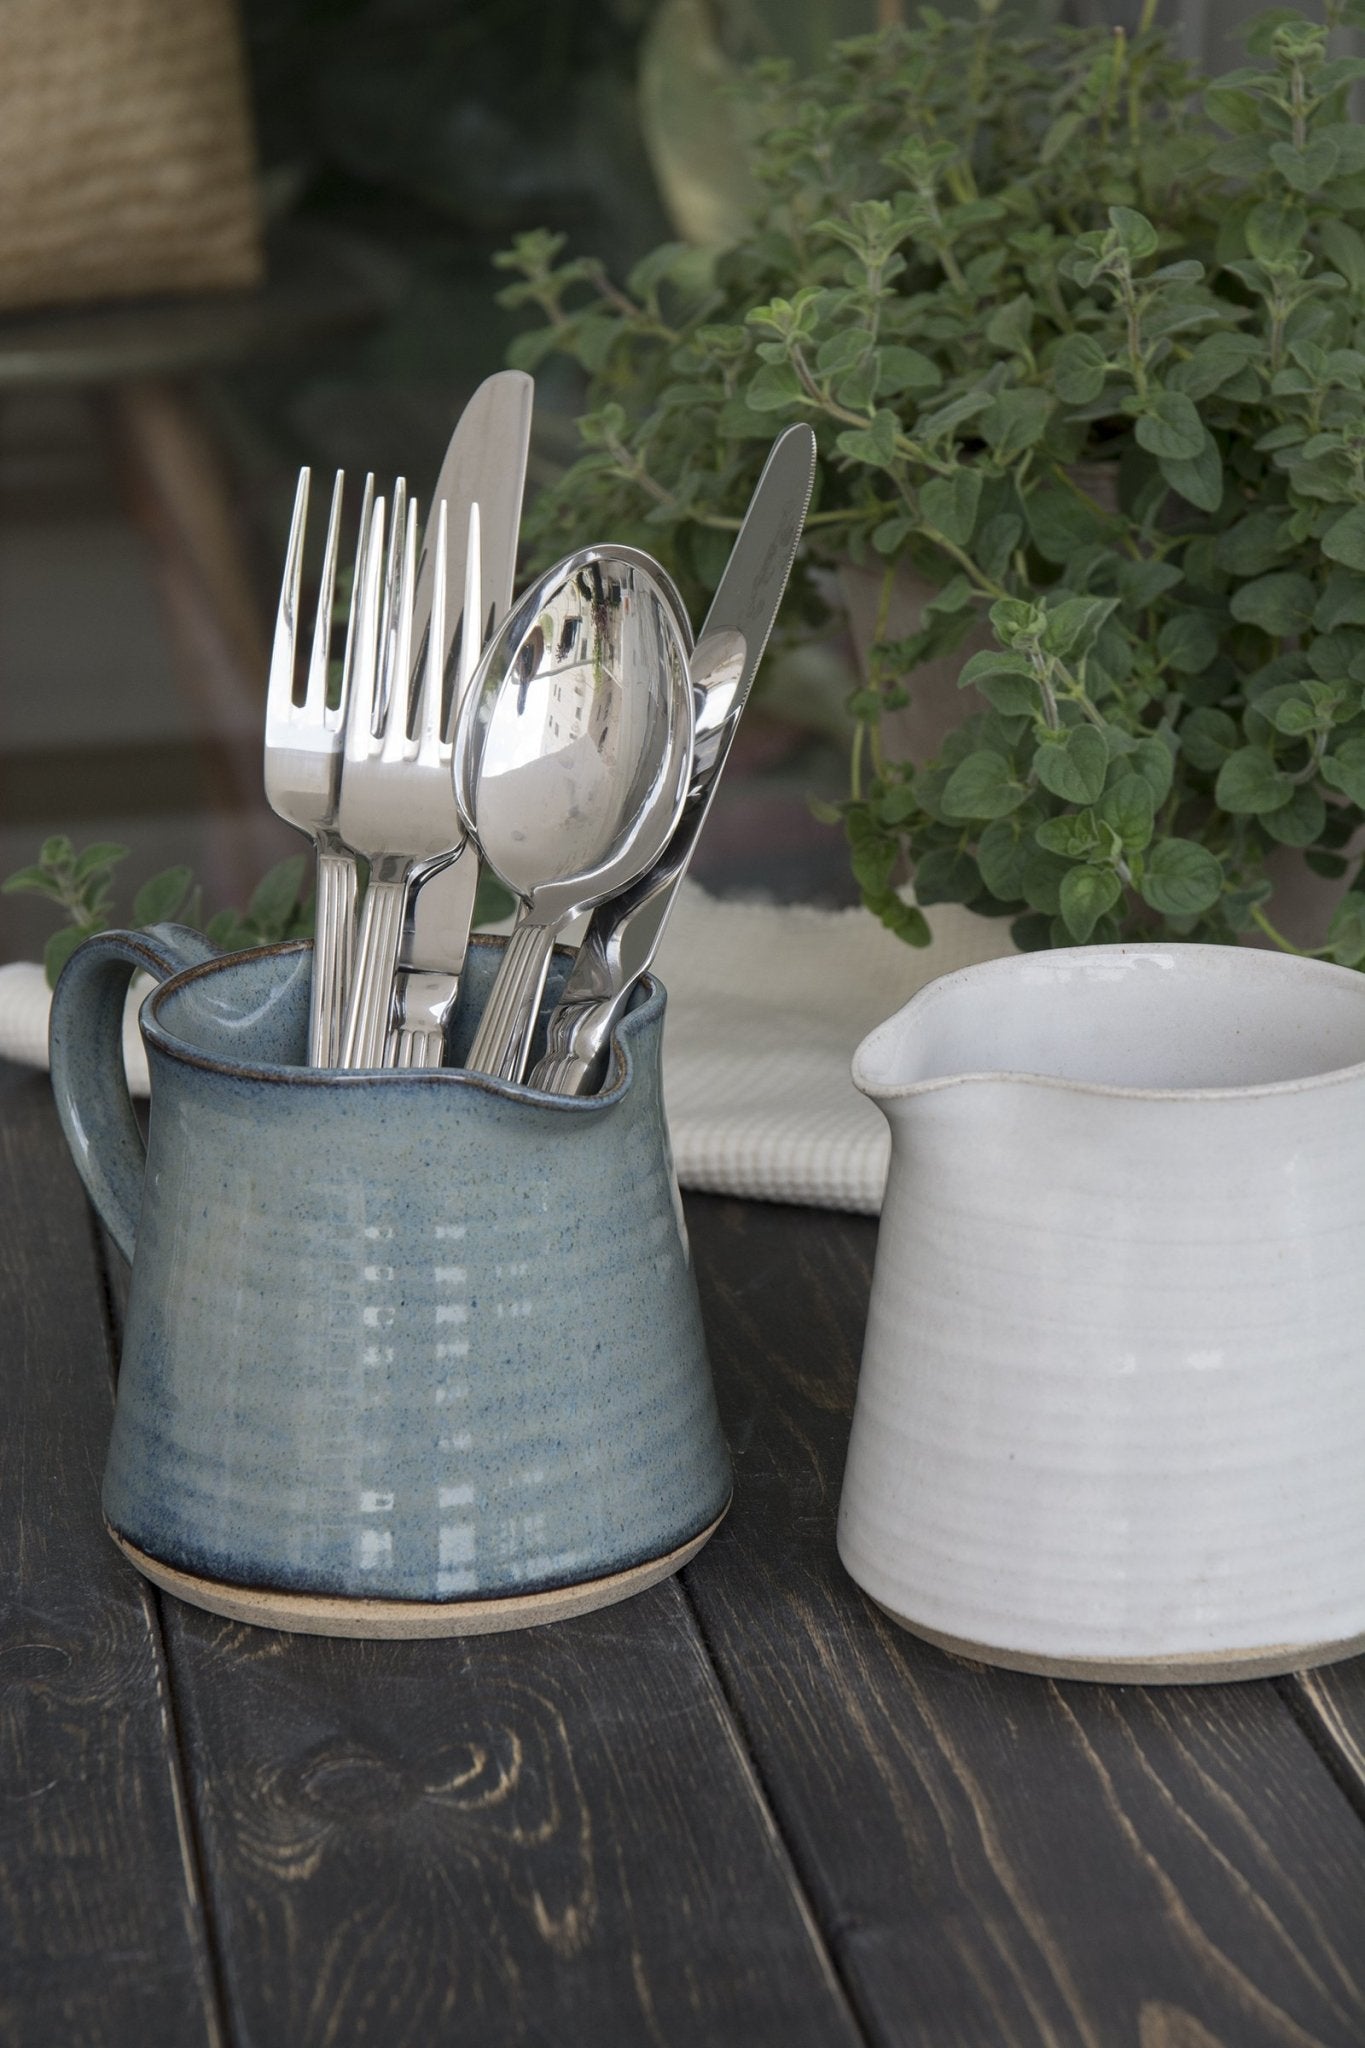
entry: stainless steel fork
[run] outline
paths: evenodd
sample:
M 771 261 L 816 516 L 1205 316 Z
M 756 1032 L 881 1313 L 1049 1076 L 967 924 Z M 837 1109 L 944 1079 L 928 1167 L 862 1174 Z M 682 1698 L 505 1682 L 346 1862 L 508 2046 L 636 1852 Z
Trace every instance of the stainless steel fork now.
M 446 506 L 436 507 L 436 567 L 427 658 L 414 705 L 408 691 L 416 552 L 417 506 L 410 504 L 400 537 L 397 492 L 394 530 L 390 536 L 389 560 L 392 565 L 379 648 L 358 663 L 347 709 L 337 821 L 345 842 L 368 861 L 370 872 L 361 915 L 341 1059 L 346 1067 L 378 1068 L 386 1064 L 393 1023 L 394 979 L 410 887 L 464 838 L 451 783 L 451 744 L 442 735 L 442 651 L 444 647 Z M 383 542 L 384 504 L 378 499 L 371 522 L 371 576 Z
M 457 997 L 477 881 L 478 854 L 467 836 L 442 860 L 426 867 L 410 889 L 399 968 L 395 976 L 392 1041 L 386 1056 L 399 1068 L 440 1066 L 444 1057 L 447 1025 Z M 477 501 L 470 501 L 465 546 L 465 579 L 461 615 L 464 622 L 455 674 L 453 703 L 461 704 L 477 667 L 482 647 L 478 625 L 482 618 L 480 509 Z M 439 579 L 442 614 L 445 610 L 445 553 L 434 556 L 434 581 Z M 448 506 L 443 499 L 438 547 L 446 551 Z M 444 629 L 433 594 L 431 627 Z M 428 662 L 435 658 L 435 629 L 428 637 Z M 452 941 L 460 957 L 452 959 Z
M 356 861 L 337 828 L 337 805 L 344 719 L 360 645 L 358 611 L 365 578 L 374 482 L 371 474 L 364 485 L 358 546 L 337 703 L 328 703 L 344 472 L 338 471 L 334 482 L 305 688 L 301 701 L 296 701 L 300 585 L 311 476 L 307 467 L 300 471 L 289 535 L 268 680 L 264 761 L 265 795 L 275 813 L 311 837 L 316 849 L 316 930 L 309 1031 L 309 1062 L 315 1066 L 336 1066 L 340 1060 L 343 1008 L 352 973 L 357 885 Z

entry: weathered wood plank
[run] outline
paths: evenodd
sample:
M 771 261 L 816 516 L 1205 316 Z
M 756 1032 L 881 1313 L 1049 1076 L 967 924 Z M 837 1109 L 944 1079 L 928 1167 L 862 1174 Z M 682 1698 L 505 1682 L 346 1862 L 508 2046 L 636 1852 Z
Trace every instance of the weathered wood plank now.
M 117 1558 L 100 1522 L 98 1488 L 110 1413 L 109 1342 L 101 1279 L 88 1208 L 60 1135 L 46 1079 L 0 1064 L 0 1294 L 5 1410 L 0 1439 L 0 1906 L 0 2041 L 36 2048 L 135 2043 L 176 2048 L 219 2041 L 193 1858 L 184 1830 L 176 1752 L 152 1603 Z
M 623 1605 L 549 1628 L 468 1641 L 364 1643 L 291 1636 L 231 1624 L 165 1598 L 162 1605 L 232 2038 L 242 2048 L 346 2048 L 355 2040 L 497 2048 L 503 2043 L 665 2044 L 670 2048 L 852 2048 L 862 2040 L 678 1583 L 671 1581 Z
M 740 1450 L 732 1518 L 684 1577 L 782 1829 L 834 1948 L 841 1977 L 873 2041 L 933 2048 L 1079 2043 L 1089 2048 L 1283 2048 L 1365 2041 L 1365 1830 L 1270 1683 L 1187 1689 L 1090 1687 L 995 1671 L 938 1653 L 881 1617 L 840 1569 L 833 1532 L 876 1230 L 861 1220 L 708 1200 L 690 1205 L 693 1242 L 727 1427 Z
M 1292 1692 L 1297 1710 L 1310 1729 L 1347 1794 L 1365 1818 L 1365 1657 L 1358 1657 L 1342 1663 L 1282 1680 L 1281 1687 Z
M 744 2048 L 768 2039 L 829 2048 L 859 2040 L 682 1598 L 670 1583 L 610 1611 L 518 1635 L 439 1643 L 332 1642 L 247 1629 L 167 1602 L 168 1636 L 185 1725 L 233 2035 L 245 2047 L 315 2048 L 372 2039 L 386 2043 L 621 2042 Z

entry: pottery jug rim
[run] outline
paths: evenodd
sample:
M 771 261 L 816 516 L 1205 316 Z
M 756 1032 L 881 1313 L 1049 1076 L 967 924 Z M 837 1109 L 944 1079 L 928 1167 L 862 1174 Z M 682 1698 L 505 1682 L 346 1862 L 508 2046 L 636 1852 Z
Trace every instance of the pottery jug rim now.
M 1293 979 L 1352 994 L 1362 1007 L 1361 1044 L 1365 1049 L 1365 974 L 1332 962 L 1252 948 L 1194 943 L 1131 942 L 1102 946 L 1062 948 L 1000 956 L 946 972 L 921 986 L 908 1001 L 864 1036 L 853 1055 L 851 1079 L 858 1090 L 880 1106 L 966 1086 L 1007 1083 L 1061 1093 L 1124 1100 L 1175 1102 L 1245 1101 L 1292 1096 L 1365 1080 L 1365 1057 L 1294 1076 L 1215 1085 L 1143 1085 L 1048 1073 L 1028 1066 L 982 1065 L 901 1081 L 883 1077 L 888 1058 L 929 1013 L 962 988 L 995 983 L 1060 983 L 1078 971 L 1097 980 L 1114 981 L 1114 966 L 1141 958 L 1177 971 L 1211 970 L 1227 983 L 1237 979 L 1250 986 L 1280 985 Z
M 242 1060 L 207 1052 L 175 1033 L 161 1016 L 162 1008 L 194 983 L 245 963 L 297 957 L 312 950 L 311 939 L 294 939 L 236 952 L 222 953 L 179 970 L 149 991 L 139 1010 L 139 1029 L 148 1048 L 182 1066 L 239 1080 L 276 1086 L 357 1090 L 380 1088 L 461 1088 L 520 1103 L 529 1102 L 572 1115 L 597 1114 L 621 1101 L 629 1091 L 634 1070 L 630 1039 L 653 1023 L 666 1004 L 666 990 L 656 974 L 643 974 L 634 1003 L 612 1031 L 613 1046 L 618 1049 L 609 1086 L 583 1097 L 558 1096 L 482 1073 L 451 1067 L 346 1070 L 258 1060 Z M 470 951 L 500 944 L 497 935 L 477 934 L 470 941 Z M 571 960 L 572 950 L 556 946 L 555 953 Z

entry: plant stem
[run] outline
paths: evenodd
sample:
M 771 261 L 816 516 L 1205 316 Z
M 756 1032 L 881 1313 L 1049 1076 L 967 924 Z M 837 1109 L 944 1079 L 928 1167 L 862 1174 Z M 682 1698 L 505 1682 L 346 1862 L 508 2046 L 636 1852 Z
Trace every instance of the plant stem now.
M 604 266 L 593 270 L 592 283 L 600 297 L 631 321 L 637 330 L 673 344 L 681 340 L 681 335 L 658 319 L 650 317 L 645 308 L 641 307 L 614 283 Z
M 650 474 L 643 463 L 633 458 L 622 443 L 614 440 L 609 443 L 609 452 L 615 457 L 619 474 L 627 480 L 635 483 L 659 504 L 674 511 L 681 509 L 678 498 Z M 687 515 L 693 523 L 712 529 L 729 532 L 737 531 L 742 521 L 736 516 L 704 512 L 694 509 Z M 837 517 L 848 517 L 843 512 Z
M 950 556 L 966 574 L 981 593 L 997 600 L 1008 598 L 1010 593 L 1004 586 L 987 576 L 964 550 L 932 526 L 921 524 L 919 530 L 923 536 Z
M 1261 931 L 1282 951 L 1303 958 L 1327 958 L 1327 949 L 1305 949 L 1296 946 L 1272 925 L 1259 904 L 1251 906 L 1251 918 Z
M 1145 396 L 1147 387 L 1146 368 L 1141 344 L 1140 309 L 1132 278 L 1126 268 L 1120 278 L 1119 294 L 1125 313 L 1129 360 L 1135 391 L 1139 397 Z
M 1291 77 L 1291 110 L 1293 147 L 1300 152 L 1304 149 L 1307 138 L 1307 111 L 1304 88 L 1305 82 L 1301 64 L 1297 60 L 1292 64 Z
M 968 289 L 965 277 L 957 263 L 946 237 L 941 236 L 933 245 L 946 276 L 957 289 L 967 295 Z

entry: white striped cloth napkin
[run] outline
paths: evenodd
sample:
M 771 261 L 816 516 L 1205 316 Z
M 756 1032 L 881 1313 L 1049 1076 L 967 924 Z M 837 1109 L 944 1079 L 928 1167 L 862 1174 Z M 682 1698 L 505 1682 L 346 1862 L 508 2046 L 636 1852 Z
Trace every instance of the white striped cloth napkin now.
M 664 1059 L 665 1099 L 681 1185 L 736 1196 L 876 1212 L 880 1208 L 889 1154 L 889 1133 L 882 1113 L 852 1086 L 851 1056 L 863 1037 L 933 977 L 1011 950 L 1008 922 L 984 919 L 956 906 L 936 906 L 926 913 L 935 937 L 927 949 L 909 948 L 863 908 L 842 910 L 712 900 L 690 885 L 680 895 L 660 950 L 657 968 L 669 992 Z
M 666 1105 L 679 1179 L 684 1187 L 736 1196 L 875 1212 L 880 1206 L 889 1152 L 884 1117 L 851 1085 L 850 1060 L 861 1038 L 933 977 L 1010 950 L 1007 923 L 979 918 L 956 906 L 936 906 L 928 913 L 934 943 L 923 951 L 905 946 L 861 908 L 840 911 L 713 899 L 689 882 L 680 893 L 656 963 L 669 993 L 664 1062 Z M 19 963 L 0 968 L 0 1056 L 45 1067 L 48 994 L 40 967 Z M 147 1092 L 146 1064 L 136 1029 L 137 990 L 125 1016 L 125 1049 L 132 1089 Z

